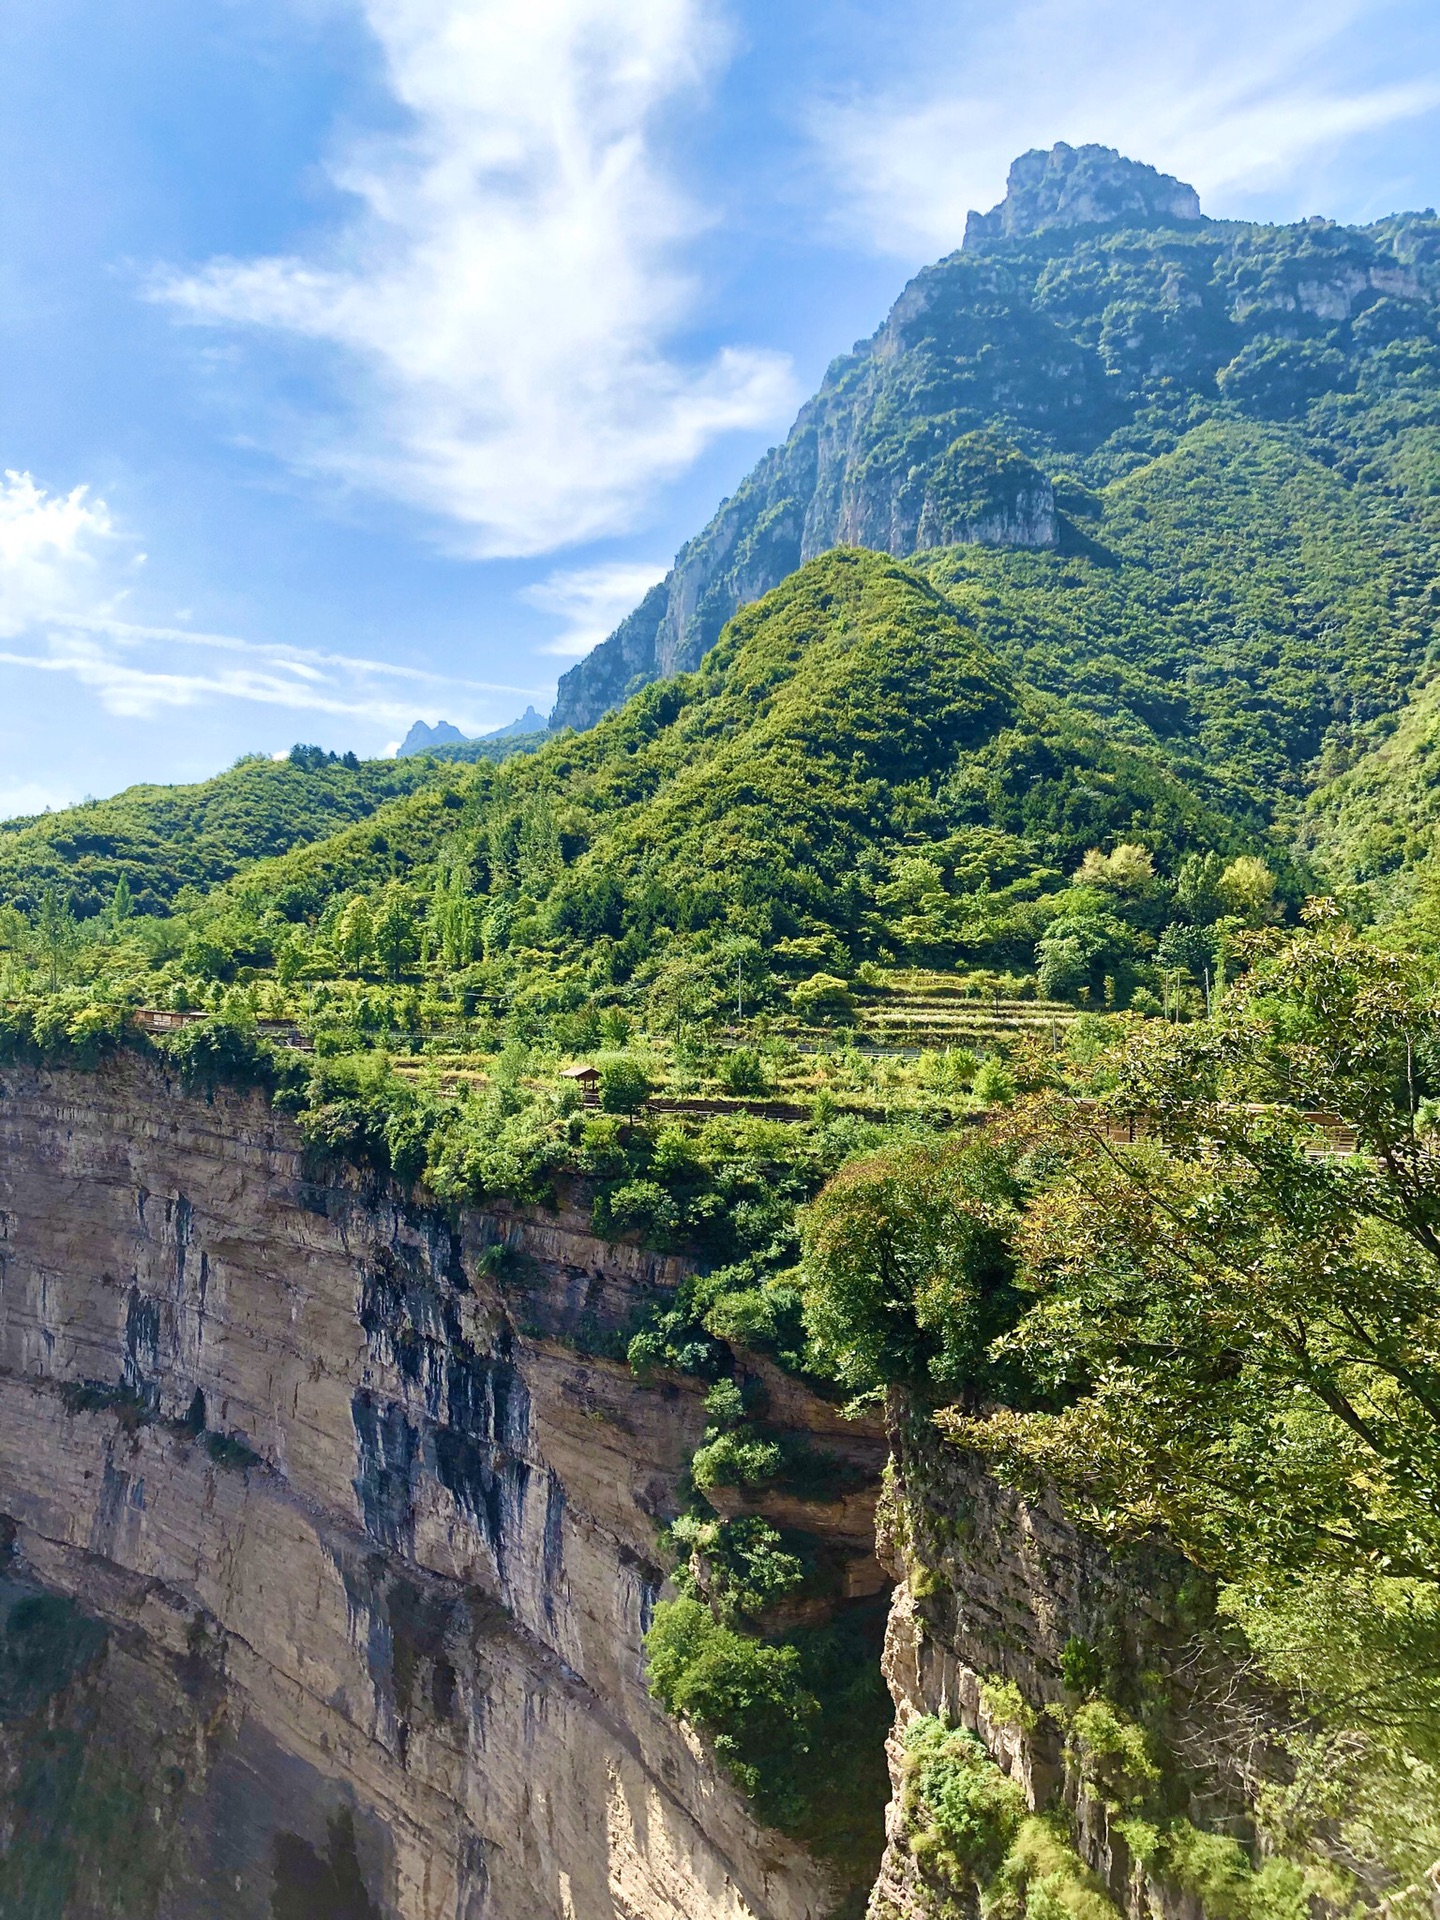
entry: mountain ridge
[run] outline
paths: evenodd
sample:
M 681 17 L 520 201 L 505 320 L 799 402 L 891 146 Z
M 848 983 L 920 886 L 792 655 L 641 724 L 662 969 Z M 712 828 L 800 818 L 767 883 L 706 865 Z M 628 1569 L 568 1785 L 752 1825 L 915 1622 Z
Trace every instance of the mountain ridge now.
M 1189 430 L 1214 417 L 1294 422 L 1353 475 L 1395 456 L 1388 439 L 1431 421 L 1433 395 L 1406 417 L 1393 392 L 1366 395 L 1366 379 L 1403 385 L 1396 343 L 1412 338 L 1427 352 L 1435 347 L 1440 228 L 1432 213 L 1397 215 L 1363 229 L 1317 220 L 1281 227 L 1205 219 L 1191 189 L 1104 148 L 1057 148 L 1016 161 L 1005 202 L 973 220 L 964 246 L 912 278 L 875 334 L 833 363 L 784 442 L 769 450 L 702 531 L 683 546 L 671 571 L 599 647 L 561 678 L 551 726 L 584 728 L 646 682 L 694 667 L 733 613 L 830 545 L 863 545 L 903 557 L 954 544 L 1043 552 L 1075 537 L 1077 516 L 1065 508 L 1065 488 L 1101 486 L 1172 450 Z

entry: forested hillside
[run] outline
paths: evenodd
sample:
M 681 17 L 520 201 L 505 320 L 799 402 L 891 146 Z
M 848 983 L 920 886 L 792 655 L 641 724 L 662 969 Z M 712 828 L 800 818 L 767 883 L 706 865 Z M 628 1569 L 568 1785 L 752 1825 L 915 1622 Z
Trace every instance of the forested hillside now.
M 212 779 L 186 787 L 135 786 L 115 796 L 39 816 L 0 823 L 0 902 L 33 913 L 47 889 L 61 889 L 75 915 L 84 919 L 109 906 L 122 879 L 130 910 L 148 914 L 164 911 L 184 887 L 206 891 L 254 861 L 319 838 L 365 816 L 395 796 L 415 790 L 435 775 L 430 763 L 367 762 L 301 745 L 279 763 L 257 754 Z
M 685 1254 L 683 1277 L 624 1329 L 575 1338 L 579 1356 L 631 1367 L 636 1393 L 703 1380 L 709 1424 L 655 1544 L 671 1582 L 647 1634 L 652 1692 L 699 1733 L 766 1820 L 828 1855 L 861 1905 L 879 1844 L 876 1610 L 839 1586 L 805 1514 L 846 1497 L 739 1379 L 752 1364 L 858 1406 L 889 1406 L 898 1458 L 942 1447 L 1112 1548 L 1122 1569 L 1172 1569 L 1134 1610 L 1165 1635 L 1166 1670 L 1123 1660 L 1125 1621 L 977 1682 L 989 1747 L 936 1708 L 907 1733 L 891 1846 L 925 1916 L 1116 1920 L 1115 1891 L 1212 1920 L 1424 1919 L 1440 1843 L 1440 1334 L 1440 906 L 1434 673 L 1440 609 L 1440 230 L 1432 216 L 1275 230 L 1201 220 L 1181 185 L 1091 148 L 1018 164 L 1009 201 L 908 289 L 876 340 L 832 368 L 822 393 L 631 622 L 568 681 L 560 716 L 593 723 L 509 758 L 350 765 L 305 749 L 186 790 L 141 789 L 0 832 L 0 1062 L 91 1067 L 122 1047 L 156 1054 L 188 1084 L 253 1083 L 296 1119 L 307 1150 L 397 1181 L 418 1208 L 578 1207 L 605 1240 Z M 884 1524 L 907 1569 L 906 1631 L 960 1632 L 951 1572 L 978 1535 L 958 1506 L 927 1533 L 896 1482 Z M 1043 1809 L 1024 1801 L 1017 1753 L 1048 1742 L 1036 1779 L 1063 1783 Z M 1179 1696 L 1204 1698 L 1204 1739 L 1184 1723 Z
M 1293 827 L 1297 803 L 1393 727 L 1416 674 L 1428 666 L 1440 611 L 1440 513 L 1401 502 L 1388 492 L 1353 485 L 1293 428 L 1218 419 L 1185 436 L 1176 448 L 1079 503 L 1072 535 L 1057 553 L 1025 553 L 970 545 L 918 556 L 916 563 L 975 623 L 987 642 L 1023 674 L 1133 741 L 1150 745 L 1230 812 Z
M 1247 917 L 1277 913 L 1301 884 L 1282 854 L 1192 791 L 1156 754 L 1118 743 L 1084 714 L 1028 687 L 980 637 L 984 626 L 901 562 L 844 549 L 812 563 L 737 619 L 697 673 L 645 691 L 586 737 L 566 736 L 500 767 L 433 764 L 418 791 L 384 802 L 359 822 L 247 868 L 169 918 L 75 924 L 76 964 L 139 998 L 198 993 L 272 974 L 285 986 L 335 966 L 338 917 L 382 896 L 407 925 L 403 958 L 446 958 L 437 987 L 472 1003 L 558 1013 L 620 1000 L 648 1020 L 685 975 L 702 1000 L 723 997 L 738 960 L 754 1004 L 779 1004 L 797 976 L 835 977 L 839 992 L 863 962 L 962 965 L 1084 990 L 1098 1004 L 1160 1004 L 1177 970 L 1188 991 Z M 289 793 L 293 770 L 259 767 L 253 776 Z M 1228 864 L 1248 856 L 1253 880 L 1220 885 Z M 43 866 L 26 882 L 32 892 L 51 883 Z
M 1356 498 L 1342 510 L 1334 496 L 1322 513 L 1345 512 L 1378 546 L 1419 547 L 1433 573 L 1431 502 L 1438 486 L 1440 224 L 1432 214 L 1400 216 L 1358 229 L 1317 219 L 1281 228 L 1185 217 L 1191 192 L 1102 148 L 1055 148 L 1037 189 L 1019 161 L 1007 202 L 969 235 L 963 249 L 916 276 L 877 335 L 834 363 L 783 446 L 768 454 L 617 633 L 563 679 L 553 723 L 586 726 L 645 680 L 694 666 L 733 612 L 830 544 L 856 543 L 903 555 L 960 542 L 1039 550 L 1083 543 L 1097 490 L 1178 449 L 1208 421 L 1281 427 L 1273 451 L 1218 472 L 1233 526 L 1248 505 L 1262 528 L 1276 526 L 1264 465 L 1306 454 Z M 1210 560 L 1190 569 L 1189 587 L 1224 603 L 1235 577 L 1212 547 Z M 1225 469 L 1213 435 L 1185 457 Z M 1255 636 L 1260 652 L 1286 628 L 1272 613 Z M 1326 579 L 1311 590 L 1323 625 Z

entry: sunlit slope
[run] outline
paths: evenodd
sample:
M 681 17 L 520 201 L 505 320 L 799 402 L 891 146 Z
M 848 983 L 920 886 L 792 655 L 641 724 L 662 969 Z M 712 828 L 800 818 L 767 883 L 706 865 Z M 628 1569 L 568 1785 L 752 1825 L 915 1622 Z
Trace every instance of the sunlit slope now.
M 178 786 L 138 785 L 115 796 L 28 819 L 0 824 L 0 900 L 32 911 L 48 886 L 68 894 L 75 912 L 83 918 L 108 905 L 123 874 L 138 912 L 163 912 L 185 886 L 204 892 L 258 860 L 325 837 L 395 798 L 432 783 L 442 771 L 431 761 L 345 763 L 311 749 L 278 762 L 254 756 L 206 782 Z
M 485 914 L 487 952 L 559 957 L 608 945 L 625 968 L 655 961 L 667 938 L 743 933 L 767 943 L 830 937 L 855 954 L 871 949 L 907 906 L 889 893 L 916 858 L 977 922 L 1017 912 L 1065 883 L 1087 848 L 1127 837 L 1147 844 L 1167 868 L 1187 849 L 1231 845 L 1234 830 L 1153 758 L 1108 741 L 1102 731 L 1029 691 L 938 591 L 903 562 L 843 548 L 816 560 L 735 619 L 697 672 L 645 690 L 586 734 L 565 736 L 500 768 L 453 770 L 453 784 L 394 802 L 370 822 L 266 864 L 223 889 L 216 902 L 312 920 L 337 893 L 401 878 L 420 886 L 457 882 Z
M 1175 449 L 1087 499 L 1072 495 L 1071 527 L 1062 551 L 1035 553 L 970 546 L 921 556 L 914 563 L 973 619 L 977 635 L 1026 678 L 1103 722 L 1116 734 L 1159 751 L 1227 807 L 1285 820 L 1310 788 L 1345 765 L 1407 696 L 1440 615 L 1440 521 L 1430 508 L 1377 488 L 1359 487 L 1315 455 L 1293 427 L 1214 420 L 1186 435 Z
M 1419 690 L 1385 738 L 1350 769 L 1315 794 L 1300 824 L 1300 843 L 1330 882 L 1342 887 L 1365 887 L 1371 907 L 1383 919 L 1406 908 L 1420 894 L 1433 890 L 1440 871 L 1440 685 L 1433 680 Z

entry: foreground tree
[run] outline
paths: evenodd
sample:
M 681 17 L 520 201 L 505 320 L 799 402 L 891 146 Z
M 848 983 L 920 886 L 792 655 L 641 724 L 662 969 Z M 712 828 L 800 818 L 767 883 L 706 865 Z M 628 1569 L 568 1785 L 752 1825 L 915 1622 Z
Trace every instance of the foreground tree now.
M 1051 1170 L 1027 1205 L 1015 1239 L 1017 1283 L 1034 1302 L 996 1355 L 1024 1369 L 1047 1411 L 955 1408 L 938 1416 L 944 1432 L 987 1455 L 998 1474 L 1026 1488 L 1056 1487 L 1080 1518 L 1117 1541 L 1158 1533 L 1219 1577 L 1219 1610 L 1241 1626 L 1252 1654 L 1295 1703 L 1294 1723 L 1275 1735 L 1290 1756 L 1285 1789 L 1258 1785 L 1257 1816 L 1270 1844 L 1302 1860 L 1338 1861 L 1393 1912 L 1427 1912 L 1426 1881 L 1440 1852 L 1440 1138 L 1433 1095 L 1440 1072 L 1440 998 L 1430 968 L 1371 948 L 1321 909 L 1310 926 L 1225 995 L 1212 1021 L 1173 1029 L 1146 1022 L 1112 1064 L 1116 1078 L 1093 1123 L 1062 1097 L 1039 1101 L 1005 1123 L 1010 1145 Z
M 947 1437 L 986 1456 L 998 1476 L 1033 1496 L 1058 1491 L 1075 1518 L 1119 1545 L 1157 1535 L 1216 1576 L 1220 1614 L 1242 1627 L 1250 1654 L 1296 1705 L 1271 1728 L 1281 1773 L 1255 1776 L 1255 1819 L 1268 1847 L 1325 1876 L 1338 1862 L 1349 1886 L 1418 1916 L 1440 1844 L 1440 1126 L 1440 991 L 1429 967 L 1363 943 L 1323 904 L 1297 938 L 1255 934 L 1249 975 L 1222 997 L 1212 1019 L 1181 1027 L 1138 1021 L 1110 1058 L 1088 1069 L 1110 1091 L 1084 1104 L 1061 1086 L 1010 1109 L 979 1143 L 913 1143 L 847 1166 L 808 1212 L 805 1308 L 814 1357 L 853 1387 L 896 1381 L 951 1400 L 935 1417 Z
M 952 1416 L 950 1428 L 1020 1477 L 1040 1476 L 1067 1489 L 1096 1526 L 1125 1535 L 1159 1527 L 1196 1559 L 1223 1572 L 1233 1565 L 1368 1567 L 1431 1581 L 1440 1567 L 1440 1147 L 1424 1098 L 1440 1065 L 1440 996 L 1427 972 L 1364 944 L 1330 919 L 1290 943 L 1228 994 L 1213 1021 L 1175 1029 L 1146 1024 L 1114 1061 L 1116 1083 L 1092 1123 L 1061 1097 L 1030 1104 L 1008 1124 L 1011 1145 L 1048 1154 L 1059 1169 L 1028 1206 L 1015 1242 L 1022 1283 L 1036 1303 L 1003 1347 L 1046 1393 L 1071 1401 L 1063 1412 Z M 1139 1138 L 1117 1145 L 1120 1123 Z
M 849 1163 L 802 1215 L 806 1324 L 815 1365 L 855 1392 L 869 1392 L 898 1381 L 930 1394 L 996 1384 L 996 1370 L 988 1355 L 990 1344 L 1015 1321 L 1020 1302 L 1013 1288 L 1010 1247 L 1019 1190 L 1008 1153 L 967 1140 L 914 1142 Z

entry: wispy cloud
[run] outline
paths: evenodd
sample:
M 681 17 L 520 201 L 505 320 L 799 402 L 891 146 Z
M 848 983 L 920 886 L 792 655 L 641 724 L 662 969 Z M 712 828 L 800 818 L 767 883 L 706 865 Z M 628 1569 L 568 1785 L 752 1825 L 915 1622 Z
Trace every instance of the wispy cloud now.
M 546 689 L 461 678 L 387 661 L 126 618 L 126 611 L 143 553 L 117 526 L 104 502 L 80 486 L 65 494 L 49 493 L 28 474 L 10 471 L 0 485 L 0 641 L 0 666 L 71 679 L 94 694 L 108 713 L 121 718 L 150 718 L 164 711 L 229 701 L 284 708 L 296 713 L 345 717 L 383 728 L 409 725 L 418 706 L 453 711 L 462 726 L 491 726 L 514 697 L 542 697 Z
M 997 14 L 962 9 L 963 33 L 950 33 L 938 19 L 918 40 L 926 58 L 911 72 L 815 105 L 810 127 L 841 190 L 839 218 L 878 249 L 913 258 L 958 246 L 969 207 L 987 208 L 1001 196 L 1008 163 L 1020 150 L 1064 140 L 1114 145 L 1196 185 L 1209 212 L 1227 197 L 1284 187 L 1343 140 L 1413 118 L 1440 107 L 1440 72 L 1419 72 L 1401 81 L 1373 84 L 1355 54 L 1355 30 L 1370 21 L 1378 34 L 1385 8 L 1371 0 L 1332 0 L 1294 11 L 1225 0 L 1203 7 L 1156 6 L 1152 0 L 1029 0 Z
M 621 620 L 667 572 L 666 563 L 616 562 L 583 569 L 560 570 L 521 592 L 523 600 L 563 621 L 561 631 L 543 649 L 549 654 L 572 658 L 585 654 L 607 637 Z
M 349 410 L 294 426 L 285 453 L 298 465 L 424 509 L 463 533 L 462 546 L 479 556 L 536 554 L 629 526 L 657 484 L 685 469 L 719 433 L 775 421 L 793 401 L 788 362 L 776 353 L 729 346 L 698 365 L 676 358 L 672 343 L 696 296 L 678 261 L 706 217 L 673 188 L 655 154 L 654 123 L 718 64 L 723 49 L 701 0 L 443 0 L 357 0 L 383 54 L 392 96 L 409 117 L 406 131 L 350 145 L 331 171 L 358 204 L 354 222 L 323 252 L 243 261 L 223 260 L 164 282 L 159 293 L 197 321 L 270 331 L 339 350 Z

